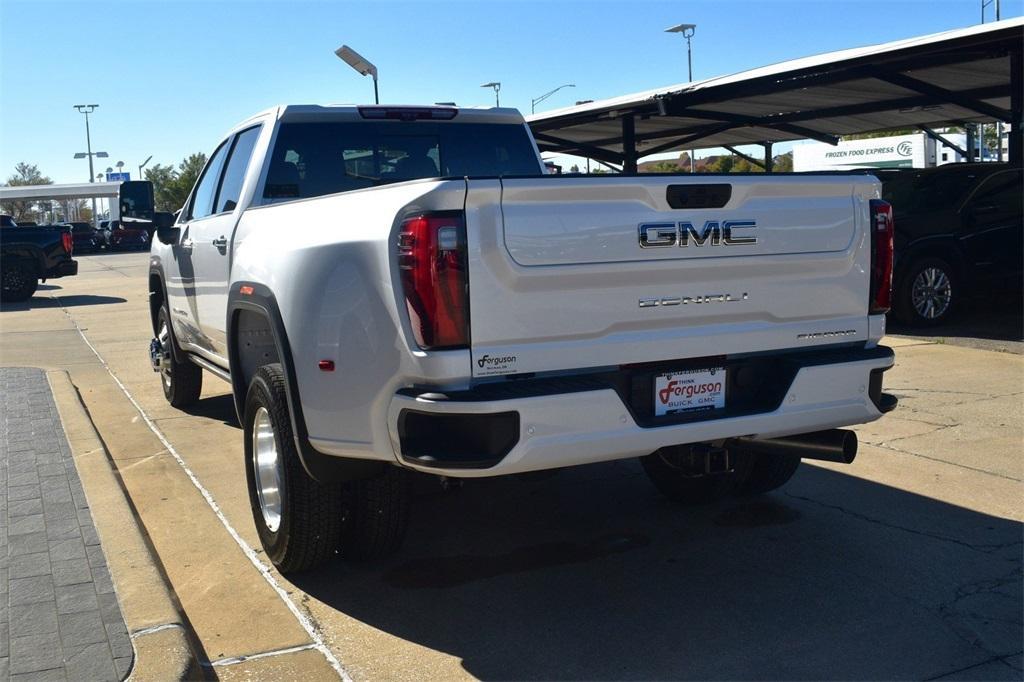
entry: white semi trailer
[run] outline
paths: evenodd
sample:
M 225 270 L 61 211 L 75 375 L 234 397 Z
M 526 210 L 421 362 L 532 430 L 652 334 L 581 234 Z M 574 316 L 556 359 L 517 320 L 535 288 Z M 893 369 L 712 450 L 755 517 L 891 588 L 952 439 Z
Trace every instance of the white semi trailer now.
M 793 148 L 793 170 L 799 172 L 874 168 L 926 168 L 965 160 L 964 156 L 955 149 L 940 143 L 923 133 L 843 141 L 835 146 L 817 142 L 800 143 Z M 963 149 L 966 145 L 966 136 L 962 133 L 942 133 L 943 137 Z

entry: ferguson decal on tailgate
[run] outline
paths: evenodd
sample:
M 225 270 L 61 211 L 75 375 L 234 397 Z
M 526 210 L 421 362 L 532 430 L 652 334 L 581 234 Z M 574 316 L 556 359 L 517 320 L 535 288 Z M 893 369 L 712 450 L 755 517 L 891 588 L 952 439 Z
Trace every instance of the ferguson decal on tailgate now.
M 478 376 L 507 374 L 516 373 L 516 367 L 517 357 L 513 355 L 501 355 L 497 356 L 485 354 L 475 360 L 477 370 L 473 373 Z

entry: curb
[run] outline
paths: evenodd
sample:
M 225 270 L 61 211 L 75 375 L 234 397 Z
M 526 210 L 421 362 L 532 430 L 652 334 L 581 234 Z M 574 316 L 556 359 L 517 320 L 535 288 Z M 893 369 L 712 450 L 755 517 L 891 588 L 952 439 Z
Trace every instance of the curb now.
M 200 679 L 204 677 L 190 641 L 190 637 L 173 595 L 137 523 L 136 515 L 126 497 L 108 454 L 67 371 L 47 371 L 47 376 L 99 537 L 134 651 L 134 660 L 128 679 L 134 681 Z

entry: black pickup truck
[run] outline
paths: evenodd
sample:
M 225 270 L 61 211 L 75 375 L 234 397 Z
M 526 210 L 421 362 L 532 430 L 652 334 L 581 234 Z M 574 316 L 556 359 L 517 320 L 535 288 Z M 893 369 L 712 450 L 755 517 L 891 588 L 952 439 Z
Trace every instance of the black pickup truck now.
M 77 275 L 78 263 L 72 259 L 73 239 L 71 229 L 65 226 L 39 227 L 18 226 L 11 216 L 0 214 L 0 299 L 4 302 L 15 302 L 27 300 L 35 293 L 40 280 Z

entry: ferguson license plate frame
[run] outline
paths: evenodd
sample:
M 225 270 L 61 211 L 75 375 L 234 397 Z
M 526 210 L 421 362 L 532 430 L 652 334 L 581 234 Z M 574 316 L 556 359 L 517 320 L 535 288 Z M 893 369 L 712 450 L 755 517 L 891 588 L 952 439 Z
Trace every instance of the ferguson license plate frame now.
M 655 417 L 664 417 L 726 408 L 726 368 L 721 366 L 658 373 L 654 376 L 653 387 L 653 404 Z

